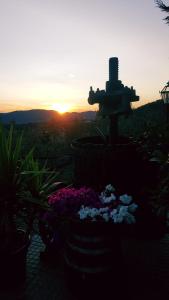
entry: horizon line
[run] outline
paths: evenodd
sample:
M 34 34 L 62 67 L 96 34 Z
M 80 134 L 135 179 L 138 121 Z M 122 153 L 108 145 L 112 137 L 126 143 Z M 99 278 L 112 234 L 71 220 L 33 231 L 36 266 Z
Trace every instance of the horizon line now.
M 69 113 L 80 113 L 84 112 L 91 111 L 97 112 L 99 110 L 95 108 L 96 109 L 77 109 L 76 111 L 74 110 L 67 111 L 63 113 L 61 113 L 58 111 L 54 109 L 42 108 L 28 108 L 22 109 L 22 108 L 20 109 L 5 111 L 0 111 L 0 113 L 11 113 L 20 111 L 22 112 L 26 111 L 39 110 L 48 111 L 59 112 L 57 113 L 64 115 L 62 114 Z M 135 106 L 137 107 L 132 107 L 132 110 L 134 110 L 145 105 L 161 100 L 162 99 L 158 99 L 156 100 L 144 103 L 143 104 L 139 103 L 141 105 Z

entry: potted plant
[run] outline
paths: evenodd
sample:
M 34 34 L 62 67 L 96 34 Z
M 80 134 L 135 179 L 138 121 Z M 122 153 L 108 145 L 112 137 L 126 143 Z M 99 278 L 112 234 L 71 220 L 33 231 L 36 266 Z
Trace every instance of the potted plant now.
M 54 262 L 54 261 L 58 262 L 58 258 L 63 251 L 63 247 L 65 235 L 65 228 L 68 228 L 69 221 L 73 219 L 77 212 L 80 208 L 82 204 L 86 203 L 86 205 L 92 203 L 96 205 L 100 205 L 99 199 L 97 194 L 92 189 L 84 187 L 78 189 L 68 186 L 70 187 L 64 187 L 59 189 L 53 193 L 48 197 L 48 203 L 49 207 L 40 220 L 40 231 L 43 241 L 46 245 L 45 252 L 42 253 L 42 258 L 46 259 L 46 260 Z
M 113 290 L 118 294 L 121 284 L 125 284 L 126 268 L 123 259 L 123 250 L 121 244 L 122 241 L 141 239 L 143 240 L 155 237 L 154 233 L 157 234 L 158 226 L 154 221 L 153 215 L 144 209 L 144 204 L 139 201 L 136 203 L 131 195 L 123 194 L 115 190 L 113 186 L 108 184 L 102 192 L 98 191 L 97 192 L 90 188 L 83 187 L 79 188 L 64 188 L 51 194 L 48 199 L 51 210 L 46 213 L 44 217 L 54 231 L 50 241 L 53 246 L 53 258 L 58 256 L 58 252 L 63 253 L 66 270 L 65 274 L 70 287 L 75 292 L 79 293 L 82 298 L 81 292 L 83 289 L 83 293 L 87 292 L 86 297 L 92 294 L 95 297 L 105 293 L 109 286 L 111 290 L 114 283 Z M 60 234 L 59 227 L 60 223 L 65 228 L 64 235 L 64 243 L 60 246 Z
M 38 161 L 34 159 L 32 150 L 30 153 L 25 159 L 24 165 L 24 169 L 22 173 L 23 179 L 23 188 L 21 192 L 21 195 L 24 200 L 24 202 L 27 206 L 29 208 L 29 212 L 30 218 L 28 218 L 30 224 L 29 229 L 30 232 L 31 230 L 33 225 L 33 221 L 37 215 L 37 212 L 40 216 L 44 210 L 48 209 L 47 197 L 51 194 L 52 191 L 56 189 L 57 184 L 56 179 L 59 173 L 57 172 L 50 171 L 46 166 L 46 165 L 41 166 Z
M 112 185 L 107 185 L 105 189 L 102 193 L 96 192 L 93 189 L 85 187 L 77 188 L 64 188 L 51 194 L 48 199 L 51 210 L 45 214 L 45 218 L 53 229 L 54 234 L 51 240 L 55 250 L 55 256 L 58 256 L 57 246 L 59 247 L 57 236 L 58 236 L 58 223 L 65 227 L 64 236 L 64 243 L 60 251 L 64 256 L 64 261 L 66 269 L 66 275 L 71 288 L 75 287 L 75 291 L 79 287 L 91 292 L 95 292 L 101 286 L 105 288 L 110 279 L 117 283 L 123 268 L 123 256 L 120 242 L 125 226 L 130 226 L 131 231 L 136 222 L 136 213 L 139 206 L 133 201 L 131 196 L 115 194 L 115 191 Z
M 10 127 L 9 132 L 5 132 L 4 128 L 0 125 L 0 273 L 1 277 L 0 286 L 8 288 L 20 284 L 25 277 L 26 259 L 27 250 L 30 243 L 30 234 L 32 230 L 33 224 L 38 212 L 42 207 L 44 196 L 45 192 L 51 183 L 51 179 L 47 178 L 48 182 L 46 183 L 43 179 L 45 168 L 40 169 L 40 168 L 33 158 L 33 149 L 28 153 L 25 158 L 22 158 L 22 134 L 18 137 L 14 135 L 14 130 L 13 126 Z

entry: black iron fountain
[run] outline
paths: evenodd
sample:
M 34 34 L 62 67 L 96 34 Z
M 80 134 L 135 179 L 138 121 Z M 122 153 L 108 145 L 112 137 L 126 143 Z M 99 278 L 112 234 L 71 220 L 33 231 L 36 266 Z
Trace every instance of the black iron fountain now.
M 99 114 L 104 117 L 109 117 L 110 121 L 109 143 L 114 144 L 118 142 L 119 135 L 118 134 L 118 120 L 120 115 L 125 115 L 131 113 L 131 102 L 139 101 L 139 96 L 136 96 L 136 93 L 132 86 L 131 88 L 123 85 L 121 81 L 118 78 L 118 57 L 113 57 L 109 59 L 109 81 L 106 82 L 106 90 L 101 90 L 97 89 L 95 93 L 91 87 L 90 89 L 88 101 L 91 105 L 98 103 L 99 105 Z
M 101 90 L 97 89 L 95 92 L 91 86 L 89 93 L 88 102 L 92 105 L 98 103 L 99 105 L 99 114 L 103 117 L 109 118 L 109 134 L 105 141 L 101 136 L 96 136 L 80 138 L 72 142 L 72 146 L 74 150 L 74 160 L 75 162 L 74 177 L 76 185 L 86 185 L 94 187 L 98 189 L 102 188 L 105 184 L 110 183 L 114 184 L 121 193 L 126 192 L 134 194 L 138 194 L 141 188 L 147 179 L 146 174 L 143 175 L 143 166 L 145 165 L 137 150 L 137 144 L 130 138 L 119 136 L 118 122 L 121 115 L 127 115 L 132 111 L 130 102 L 139 101 L 139 96 L 137 96 L 135 91 L 132 86 L 131 88 L 124 86 L 118 78 L 118 57 L 113 57 L 109 59 L 109 81 L 106 82 L 106 90 Z

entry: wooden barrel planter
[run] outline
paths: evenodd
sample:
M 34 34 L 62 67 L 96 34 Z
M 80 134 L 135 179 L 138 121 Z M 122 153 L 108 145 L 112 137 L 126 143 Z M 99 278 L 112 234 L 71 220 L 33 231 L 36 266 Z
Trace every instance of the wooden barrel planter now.
M 113 145 L 104 144 L 102 139 L 98 136 L 92 137 L 86 137 L 74 140 L 72 143 L 72 147 L 74 151 L 74 181 L 76 185 L 84 185 L 91 186 L 98 189 L 102 189 L 107 183 L 112 183 L 120 193 L 129 193 L 135 195 L 137 195 L 142 186 L 150 183 L 156 171 L 156 169 L 152 171 L 150 176 L 151 163 L 143 160 L 141 156 L 138 151 L 138 145 L 130 139 L 125 137 L 121 137 L 117 143 Z
M 120 239 L 116 226 L 103 222 L 85 222 L 75 221 L 70 224 L 68 239 L 67 239 L 64 257 L 65 257 L 65 262 L 67 278 L 69 283 L 69 287 L 77 294 L 82 293 L 84 297 L 92 295 L 97 299 L 99 295 L 105 295 L 106 291 L 108 292 L 108 286 L 115 290 L 119 283 L 121 284 L 122 280 L 122 274 L 124 273 L 123 262 Z

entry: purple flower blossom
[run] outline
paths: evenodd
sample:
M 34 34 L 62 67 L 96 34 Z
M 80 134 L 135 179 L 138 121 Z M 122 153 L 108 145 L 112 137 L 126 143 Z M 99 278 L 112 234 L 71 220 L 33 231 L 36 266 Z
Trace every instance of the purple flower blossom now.
M 98 195 L 95 191 L 90 188 L 83 187 L 78 189 L 72 188 L 63 188 L 49 196 L 48 202 L 51 207 L 56 214 L 56 215 L 60 216 L 64 216 L 68 217 L 72 216 L 77 213 L 81 206 L 83 205 L 93 207 L 100 207 L 101 205 L 100 200 Z

